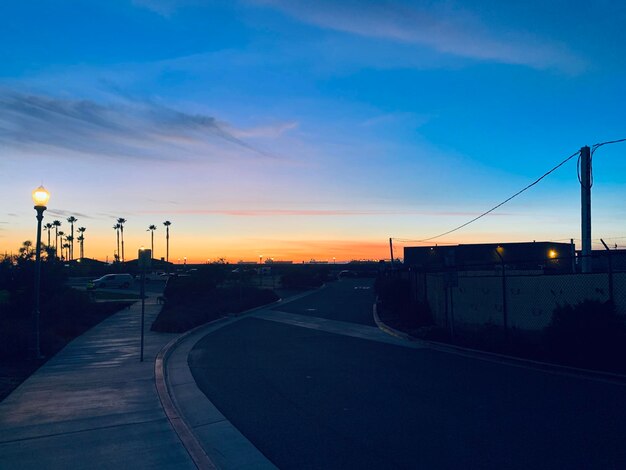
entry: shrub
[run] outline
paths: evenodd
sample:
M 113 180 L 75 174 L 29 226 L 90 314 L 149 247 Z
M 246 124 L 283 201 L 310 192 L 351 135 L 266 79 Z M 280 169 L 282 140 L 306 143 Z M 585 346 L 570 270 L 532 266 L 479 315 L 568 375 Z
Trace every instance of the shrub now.
M 325 267 L 299 266 L 284 273 L 281 277 L 281 284 L 284 289 L 305 289 L 319 287 L 328 280 L 328 275 L 329 269 Z
M 598 369 L 625 370 L 624 359 L 626 351 L 626 328 L 616 313 L 615 308 L 612 302 L 602 302 L 591 300 L 586 300 L 574 306 L 568 305 L 558 307 L 554 310 L 551 324 L 546 329 L 544 335 L 544 344 L 546 356 L 550 359 L 566 364 L 579 367 Z
M 382 276 L 380 276 L 376 279 L 374 288 L 378 298 L 381 314 L 396 316 L 399 326 L 416 327 L 432 324 L 432 317 L 428 303 L 417 301 L 411 301 L 410 282 L 406 279 Z
M 152 331 L 167 332 L 183 332 L 231 313 L 237 313 L 278 300 L 276 293 L 271 290 L 242 285 L 217 288 L 208 283 L 203 289 L 201 282 L 189 281 L 190 277 L 180 283 L 178 279 L 166 288 L 165 295 L 168 300 L 152 326 Z

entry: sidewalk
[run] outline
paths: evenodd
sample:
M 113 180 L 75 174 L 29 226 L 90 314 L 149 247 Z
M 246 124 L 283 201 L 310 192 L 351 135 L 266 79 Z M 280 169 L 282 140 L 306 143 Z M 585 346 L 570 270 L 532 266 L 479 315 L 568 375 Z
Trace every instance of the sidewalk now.
M 139 362 L 139 348 L 141 304 L 137 302 L 129 309 L 114 315 L 73 341 L 21 385 L 0 404 L 0 468 L 40 469 L 121 468 L 196 468 L 167 419 L 161 406 L 154 383 L 154 361 L 159 350 L 177 335 L 150 332 L 149 327 L 160 309 L 150 297 L 146 302 L 145 341 L 144 363 Z

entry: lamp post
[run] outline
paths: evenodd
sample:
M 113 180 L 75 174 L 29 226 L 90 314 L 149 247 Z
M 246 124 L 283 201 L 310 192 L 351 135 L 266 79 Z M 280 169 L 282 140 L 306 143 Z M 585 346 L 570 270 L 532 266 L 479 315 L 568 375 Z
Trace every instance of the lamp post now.
M 507 309 L 506 286 L 506 281 L 505 262 L 503 257 L 504 249 L 502 246 L 498 246 L 495 251 L 499 259 L 501 264 L 502 278 L 502 291 L 503 313 L 503 324 L 505 339 L 505 341 L 508 341 L 508 314 Z
M 36 254 L 35 277 L 34 307 L 33 316 L 33 336 L 32 353 L 35 360 L 41 359 L 40 348 L 40 329 L 39 327 L 40 313 L 39 309 L 40 305 L 40 288 L 41 266 L 41 230 L 44 211 L 47 209 L 46 205 L 50 197 L 49 192 L 42 186 L 40 186 L 32 192 L 32 196 L 34 203 L 34 208 L 36 211 L 37 225 Z
M 141 317 L 140 350 L 140 362 L 143 362 L 144 356 L 144 336 L 145 302 L 145 282 L 146 278 L 145 274 L 147 269 L 151 267 L 152 259 L 152 250 L 144 249 L 142 245 L 138 252 L 138 267 L 140 268 L 141 276 L 141 284 L 140 288 L 141 302 Z

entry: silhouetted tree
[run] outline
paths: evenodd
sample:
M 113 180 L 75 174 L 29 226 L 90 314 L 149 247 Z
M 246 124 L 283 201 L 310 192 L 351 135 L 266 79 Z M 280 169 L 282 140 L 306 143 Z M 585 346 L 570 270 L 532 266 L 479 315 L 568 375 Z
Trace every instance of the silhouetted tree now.
M 51 223 L 46 223 L 44 226 L 44 228 L 47 232 L 47 237 L 48 241 L 47 242 L 47 246 L 50 246 L 50 242 L 51 234 L 50 232 L 53 226 L 53 224 Z
M 58 250 L 58 239 L 59 235 L 58 230 L 61 225 L 61 222 L 58 220 L 54 220 L 52 223 L 52 224 L 55 228 L 55 253 L 56 257 L 59 257 Z
M 165 227 L 166 225 L 166 261 L 168 264 L 168 272 L 169 270 L 169 228 L 171 224 L 171 222 L 170 221 L 166 221 L 163 223 Z
M 157 228 L 157 226 L 155 225 L 150 225 L 148 229 L 151 233 L 151 248 L 152 256 L 153 260 L 155 258 L 154 249 L 154 232 Z
M 80 245 L 80 259 L 84 258 L 84 233 L 87 229 L 84 227 L 80 227 L 76 230 L 80 233 L 77 239 L 79 241 Z
M 58 237 L 60 240 L 61 246 L 60 244 L 61 250 L 60 259 L 63 260 L 65 259 L 64 254 L 63 240 L 64 238 L 65 233 L 62 231 L 58 231 Z
M 120 241 L 119 236 L 119 224 L 116 223 L 113 227 L 113 228 L 116 232 L 117 245 L 117 249 L 115 251 L 114 257 L 116 262 L 119 262 Z
M 26 242 L 25 240 L 20 248 L 19 247 L 18 254 L 19 258 L 23 259 L 24 260 L 30 260 L 34 259 L 35 255 L 35 249 L 33 248 L 33 244 L 30 240 L 26 240 Z
M 70 246 L 69 259 L 73 261 L 74 255 L 73 249 L 74 245 L 74 223 L 78 220 L 75 216 L 71 216 L 66 220 L 70 223 L 71 226 L 71 230 L 70 237 L 68 237 L 68 241 L 70 242 Z
M 123 224 L 127 222 L 127 220 L 123 218 L 118 218 L 117 221 L 119 227 L 121 239 L 121 259 L 123 264 L 125 262 L 124 249 L 124 231 L 123 233 L 124 228 Z

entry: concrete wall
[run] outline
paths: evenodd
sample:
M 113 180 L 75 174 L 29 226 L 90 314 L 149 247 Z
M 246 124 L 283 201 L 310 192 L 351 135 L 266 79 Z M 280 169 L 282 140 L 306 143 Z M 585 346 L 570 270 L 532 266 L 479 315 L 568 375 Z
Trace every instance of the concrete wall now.
M 508 326 L 526 330 L 541 330 L 551 322 L 553 311 L 557 306 L 568 304 L 573 305 L 587 299 L 605 301 L 609 299 L 608 274 L 604 273 L 588 274 L 544 275 L 506 275 L 506 291 Z M 413 283 L 416 293 L 415 298 L 421 300 L 427 299 L 435 321 L 438 325 L 446 326 L 452 315 L 455 323 L 475 326 L 484 325 L 503 325 L 503 310 L 502 279 L 500 275 L 482 276 L 460 274 L 457 286 L 448 288 L 447 299 L 443 274 L 427 274 L 425 283 L 423 274 L 416 274 Z M 626 314 L 626 273 L 614 273 L 613 277 L 614 287 L 614 300 L 619 313 Z

